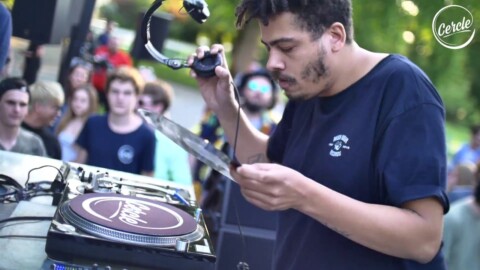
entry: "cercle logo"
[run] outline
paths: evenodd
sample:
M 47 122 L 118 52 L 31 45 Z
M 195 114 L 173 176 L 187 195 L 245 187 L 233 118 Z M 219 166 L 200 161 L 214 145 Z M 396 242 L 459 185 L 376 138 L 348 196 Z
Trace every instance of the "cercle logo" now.
M 465 47 L 473 40 L 475 33 L 474 22 L 473 17 L 470 11 L 462 6 L 456 5 L 450 5 L 444 7 L 437 12 L 434 17 L 432 23 L 432 30 L 437 41 L 443 46 L 450 49 L 460 49 Z

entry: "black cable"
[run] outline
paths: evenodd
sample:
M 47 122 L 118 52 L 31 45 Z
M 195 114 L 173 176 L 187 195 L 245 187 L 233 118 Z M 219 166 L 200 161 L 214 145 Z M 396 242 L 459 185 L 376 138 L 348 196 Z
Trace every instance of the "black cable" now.
M 233 81 L 231 83 L 234 89 L 235 98 L 238 103 L 237 117 L 236 122 L 235 136 L 234 138 L 233 151 L 231 159 L 232 159 L 232 164 L 234 167 L 238 167 L 241 165 L 237 159 L 236 156 L 236 151 L 238 138 L 240 119 L 240 114 L 241 110 L 240 97 L 239 91 L 237 87 Z
M 1 220 L 0 219 L 0 224 L 14 221 L 32 221 L 30 220 L 37 221 L 50 221 L 54 218 L 50 216 L 18 216 L 16 217 L 12 217 Z
M 237 225 L 239 230 L 239 234 L 242 242 L 242 256 L 241 260 L 237 265 L 237 270 L 248 270 L 249 268 L 249 266 L 247 262 L 246 261 L 246 253 L 247 247 L 244 235 L 241 227 L 239 214 L 238 213 L 238 209 L 235 200 L 232 200 L 235 211 L 237 221 Z
M 48 167 L 55 168 L 53 169 L 57 170 L 61 177 L 62 183 L 65 183 L 65 178 L 62 172 L 57 167 L 50 165 L 45 165 L 29 170 L 25 184 L 26 187 L 30 179 L 30 174 L 32 171 Z
M 45 236 L 28 235 L 27 235 L 0 235 L 0 239 L 7 238 L 25 238 L 42 239 L 47 239 L 47 237 Z
M 8 193 L 0 194 L 0 201 L 4 203 L 5 201 L 12 202 L 18 202 L 22 197 L 23 186 L 17 181 L 8 175 L 0 174 L 0 185 L 5 186 L 6 186 L 4 191 Z
M 238 161 L 236 157 L 236 152 L 238 137 L 241 113 L 241 107 L 239 90 L 233 81 L 231 83 L 234 89 L 235 98 L 238 103 L 237 117 L 236 122 L 235 134 L 233 143 L 232 158 L 232 164 L 235 168 L 241 165 Z M 244 235 L 241 227 L 239 214 L 237 206 L 235 200 L 233 200 L 233 204 L 237 221 L 237 225 L 242 243 L 242 256 L 241 260 L 237 265 L 237 270 L 249 270 L 249 266 L 246 260 L 246 253 L 247 247 Z
M 51 191 L 51 189 L 52 181 L 37 181 L 39 182 L 30 183 L 29 186 L 25 187 L 27 188 L 27 192 L 29 193 L 44 192 Z M 44 187 L 45 186 L 47 187 Z
M 2 194 L 0 196 L 0 200 L 4 200 L 7 198 L 4 198 L 12 195 L 14 195 L 18 192 L 16 191 L 11 191 L 13 192 Z
M 3 185 L 11 186 L 15 189 L 22 189 L 23 187 L 18 181 L 9 176 L 4 174 L 0 174 L 0 184 Z

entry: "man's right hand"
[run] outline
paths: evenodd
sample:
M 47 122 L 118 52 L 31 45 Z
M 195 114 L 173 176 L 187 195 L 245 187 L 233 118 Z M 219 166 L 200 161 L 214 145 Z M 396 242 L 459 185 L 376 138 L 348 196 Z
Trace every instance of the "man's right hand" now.
M 216 67 L 215 72 L 216 75 L 208 78 L 198 77 L 192 69 L 191 76 L 197 79 L 198 84 L 202 95 L 208 107 L 218 114 L 222 111 L 229 110 L 238 106 L 234 95 L 233 87 L 231 83 L 233 80 L 227 64 L 223 46 L 219 44 L 214 44 L 209 48 L 205 46 L 198 47 L 195 54 L 191 55 L 188 60 L 188 64 L 191 65 L 195 56 L 201 59 L 204 57 L 206 51 L 208 51 L 212 54 L 220 54 L 222 64 Z

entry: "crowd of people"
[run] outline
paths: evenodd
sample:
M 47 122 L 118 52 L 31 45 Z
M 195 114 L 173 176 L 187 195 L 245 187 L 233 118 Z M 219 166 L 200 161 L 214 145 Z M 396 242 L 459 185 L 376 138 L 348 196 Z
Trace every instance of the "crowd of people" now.
M 221 55 L 222 64 L 215 69 L 215 76 L 207 78 L 194 76 L 207 105 L 202 120 L 195 129 L 198 135 L 239 162 L 239 166 L 232 166 L 231 173 L 247 201 L 260 208 L 279 212 L 273 267 L 278 270 L 309 269 L 313 265 L 323 269 L 441 269 L 459 270 L 480 268 L 480 214 L 480 127 L 472 127 L 472 139 L 447 163 L 444 121 L 445 111 L 443 103 L 431 81 L 413 62 L 401 55 L 372 52 L 360 47 L 354 40 L 351 4 L 349 0 L 301 1 L 259 1 L 241 0 L 237 9 L 237 25 L 242 26 L 252 20 L 258 20 L 262 41 L 268 52 L 268 61 L 236 77 L 231 74 L 226 60 L 224 47 L 220 44 L 199 47 L 189 59 L 202 58 L 207 52 Z M 146 125 L 135 109 L 143 108 L 168 117 L 175 90 L 165 81 L 155 76 L 146 76 L 135 67 L 129 55 L 118 48 L 118 40 L 111 34 L 115 23 L 109 23 L 106 32 L 99 37 L 99 46 L 90 49 L 91 61 L 73 61 L 66 83 L 38 80 L 30 81 L 10 77 L 0 81 L 0 150 L 44 156 L 200 186 L 197 195 L 200 205 L 213 213 L 205 212 L 210 229 L 218 227 L 219 206 L 226 179 L 190 156 L 159 132 Z M 280 119 L 271 112 L 277 101 L 280 86 L 289 100 Z M 0 42 L 0 61 L 5 61 L 5 44 Z M 0 30 L 10 28 L 12 22 L 0 20 Z

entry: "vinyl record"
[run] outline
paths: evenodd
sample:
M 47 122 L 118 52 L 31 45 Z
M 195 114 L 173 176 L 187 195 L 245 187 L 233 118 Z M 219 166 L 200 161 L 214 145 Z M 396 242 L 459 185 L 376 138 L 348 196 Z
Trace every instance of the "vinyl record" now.
M 224 153 L 217 149 L 207 140 L 201 138 L 187 129 L 167 118 L 159 114 L 142 109 L 137 109 L 142 118 L 150 125 L 163 134 L 196 158 L 215 170 L 232 180 L 233 179 L 229 172 L 229 167 L 231 163 L 231 159 Z

